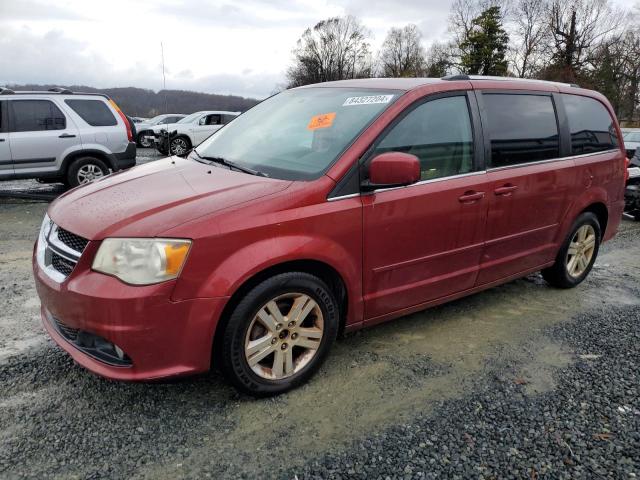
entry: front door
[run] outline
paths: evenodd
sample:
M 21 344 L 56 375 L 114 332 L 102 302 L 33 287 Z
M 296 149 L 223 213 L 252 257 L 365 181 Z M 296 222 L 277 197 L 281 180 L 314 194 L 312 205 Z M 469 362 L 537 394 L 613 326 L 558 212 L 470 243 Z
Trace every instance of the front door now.
M 382 190 L 363 196 L 364 293 L 365 320 L 370 323 L 383 319 L 385 315 L 472 288 L 475 283 L 483 245 L 487 206 L 487 175 L 478 165 L 482 150 L 478 132 L 474 138 L 474 130 L 479 128 L 477 120 L 475 98 L 464 92 L 443 96 L 431 97 L 411 110 L 383 135 L 374 148 L 371 157 L 391 150 L 417 155 L 421 164 L 421 182 L 407 187 Z
M 7 106 L 7 102 L 0 100 L 0 177 L 9 175 L 13 173 L 13 169 L 10 146 L 9 143 Z
M 194 146 L 197 146 L 213 133 L 217 130 L 222 127 L 222 114 L 209 114 L 200 119 L 200 120 L 196 126 L 195 126 L 193 135 L 194 139 Z
M 484 105 L 483 127 L 490 144 L 491 155 L 488 161 L 488 178 L 490 185 L 488 190 L 489 210 L 487 221 L 485 249 L 482 256 L 478 285 L 491 283 L 537 267 L 553 260 L 557 251 L 557 237 L 559 226 L 564 217 L 575 182 L 575 167 L 572 159 L 562 159 L 554 101 L 551 94 L 507 93 L 483 92 L 480 103 Z
M 77 128 L 52 101 L 43 99 L 13 99 L 9 102 L 9 125 L 10 129 L 9 138 L 15 173 L 27 173 L 31 170 L 47 170 L 54 171 L 58 169 L 65 153 L 80 142 Z

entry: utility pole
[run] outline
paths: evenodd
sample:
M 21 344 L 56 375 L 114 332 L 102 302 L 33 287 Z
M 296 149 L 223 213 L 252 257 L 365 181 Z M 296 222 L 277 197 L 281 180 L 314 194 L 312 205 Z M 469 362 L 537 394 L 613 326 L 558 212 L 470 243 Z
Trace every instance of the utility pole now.
M 163 86 L 165 101 L 165 112 L 163 113 L 168 113 L 168 103 L 166 87 L 165 65 L 164 56 L 163 42 L 162 41 L 160 42 L 161 48 L 161 56 L 162 70 Z

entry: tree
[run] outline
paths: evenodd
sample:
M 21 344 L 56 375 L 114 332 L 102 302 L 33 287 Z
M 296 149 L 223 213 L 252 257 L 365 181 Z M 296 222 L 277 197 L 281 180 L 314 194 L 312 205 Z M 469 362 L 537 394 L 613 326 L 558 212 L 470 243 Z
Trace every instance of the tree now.
M 370 35 L 367 29 L 353 16 L 329 18 L 318 23 L 312 28 L 308 28 L 299 40 L 293 52 L 294 56 L 294 65 L 290 67 L 287 73 L 289 87 L 293 87 L 313 83 L 355 78 L 371 77 L 372 67 L 372 59 L 367 40 Z
M 389 32 L 382 46 L 380 54 L 380 62 L 381 76 L 386 77 L 418 77 L 423 75 L 425 60 L 425 51 L 421 43 L 422 39 L 422 35 L 416 25 L 410 24 L 402 28 L 392 28 Z
M 546 20 L 547 0 L 516 0 L 511 13 L 513 27 L 511 35 L 512 43 L 510 47 L 511 55 L 511 64 L 514 72 L 517 76 L 522 78 L 534 76 L 539 69 L 544 60 L 544 56 L 549 37 L 549 28 Z
M 455 56 L 453 52 L 454 48 L 453 45 L 434 42 L 430 48 L 426 55 L 424 73 L 426 77 L 431 77 L 440 78 L 450 74 L 454 63 L 451 59 Z
M 493 6 L 486 9 L 477 17 L 472 20 L 470 31 L 460 45 L 461 54 L 460 61 L 460 67 L 463 73 L 486 75 L 506 75 L 508 63 L 505 57 L 508 48 L 509 36 L 504 29 L 500 6 Z
M 576 82 L 581 75 L 582 70 L 589 61 L 590 56 L 609 35 L 616 31 L 620 23 L 622 16 L 612 10 L 608 0 L 574 0 L 570 3 L 563 0 L 552 0 L 548 9 L 548 15 L 549 29 L 552 41 L 552 63 L 543 75 L 545 78 L 570 82 Z

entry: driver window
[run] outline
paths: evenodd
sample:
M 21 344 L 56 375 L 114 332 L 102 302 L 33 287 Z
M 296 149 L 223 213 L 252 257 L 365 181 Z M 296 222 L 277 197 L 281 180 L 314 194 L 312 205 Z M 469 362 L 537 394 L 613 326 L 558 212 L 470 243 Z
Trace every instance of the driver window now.
M 471 172 L 473 168 L 473 137 L 469 111 L 466 96 L 454 96 L 429 101 L 415 108 L 388 132 L 376 148 L 373 156 L 390 151 L 407 153 L 417 156 L 421 165 L 421 180 L 426 180 L 456 175 Z
M 221 115 L 219 114 L 211 114 L 206 117 L 206 125 L 220 125 L 221 123 Z

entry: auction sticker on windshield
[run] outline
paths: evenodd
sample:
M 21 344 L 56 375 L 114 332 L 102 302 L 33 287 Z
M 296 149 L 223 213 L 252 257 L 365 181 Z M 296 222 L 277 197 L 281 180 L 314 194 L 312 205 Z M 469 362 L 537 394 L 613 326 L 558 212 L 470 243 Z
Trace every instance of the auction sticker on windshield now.
M 324 114 L 316 115 L 312 117 L 307 127 L 308 130 L 314 130 L 324 128 L 328 128 L 332 126 L 336 113 L 332 112 L 333 113 L 328 113 Z
M 369 96 L 365 96 L 351 97 L 347 98 L 343 104 L 343 106 L 365 105 L 374 104 L 384 104 L 388 103 L 392 100 L 394 95 L 373 95 Z

